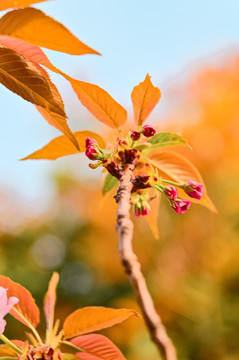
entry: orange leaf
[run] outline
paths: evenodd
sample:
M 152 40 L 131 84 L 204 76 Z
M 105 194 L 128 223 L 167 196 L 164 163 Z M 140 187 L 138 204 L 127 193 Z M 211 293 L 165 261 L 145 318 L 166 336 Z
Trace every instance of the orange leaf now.
M 73 145 L 66 136 L 61 136 L 54 139 L 41 149 L 20 160 L 37 159 L 43 159 L 54 160 L 58 158 L 63 156 L 70 155 L 85 151 L 85 140 L 88 136 L 96 140 L 98 144 L 101 148 L 105 148 L 105 143 L 101 136 L 93 132 L 89 131 L 80 131 L 73 133 L 77 141 L 78 145 L 80 149 L 79 152 Z
M 54 272 L 49 283 L 48 290 L 44 298 L 44 311 L 47 325 L 47 329 L 51 330 L 53 326 L 54 318 L 54 312 L 56 301 L 56 291 L 57 285 L 59 281 L 59 274 L 56 272 Z
M 204 183 L 204 192 L 203 196 L 201 200 L 197 200 L 188 196 L 183 190 L 178 188 L 179 196 L 180 197 L 205 206 L 211 210 L 216 212 L 216 209 L 214 205 L 207 194 L 206 187 L 200 174 L 196 167 L 188 160 L 183 156 L 170 151 L 154 150 L 148 155 L 151 164 L 159 170 L 159 175 L 166 179 L 179 183 L 186 183 L 190 179 L 199 183 Z
M 17 297 L 20 301 L 11 309 L 10 314 L 24 324 L 29 327 L 33 326 L 34 328 L 38 325 L 39 321 L 39 310 L 32 296 L 29 291 L 19 284 L 13 281 L 9 278 L 2 275 L 0 275 L 0 286 L 5 287 L 3 288 L 9 289 L 7 293 L 8 297 L 13 296 Z
M 153 235 L 155 239 L 159 239 L 158 219 L 159 217 L 159 208 L 161 196 L 160 192 L 158 196 L 158 197 L 151 202 L 150 203 L 151 210 L 150 212 L 145 218 L 149 225 L 151 229 Z
M 42 2 L 47 0 L 0 0 L 0 11 L 5 10 L 11 8 L 26 7 L 33 4 Z
M 84 351 L 91 355 L 98 357 L 99 359 L 106 360 L 125 360 L 125 358 L 120 351 L 109 339 L 102 335 L 96 334 L 89 334 L 91 335 L 87 335 L 79 336 L 77 337 L 72 339 L 71 342 L 72 343 L 80 348 Z
M 26 58 L 31 61 L 42 65 L 53 71 L 54 71 L 58 73 L 61 72 L 52 64 L 51 63 L 48 58 L 42 50 L 41 48 L 33 44 L 30 44 L 22 40 L 11 37 L 10 36 L 0 35 L 0 45 L 11 49 L 22 55 Z
M 47 121 L 49 124 L 53 126 L 59 130 L 70 139 L 75 146 L 78 151 L 79 147 L 78 143 L 70 129 L 67 123 L 66 116 L 66 114 L 64 117 L 60 115 L 46 109 L 42 107 L 36 106 L 38 110 Z M 52 83 L 50 78 L 46 70 L 41 67 L 40 65 L 35 63 L 35 65 L 41 72 L 47 81 L 53 96 L 57 104 L 64 110 L 64 104 L 60 94 L 58 90 L 54 84 Z
M 113 99 L 106 91 L 95 85 L 76 80 L 67 75 L 53 65 L 49 60 L 42 50 L 42 49 L 35 45 L 29 44 L 27 42 L 7 36 L 0 35 L 0 44 L 16 51 L 21 54 L 29 60 L 35 63 L 38 63 L 57 73 L 61 74 L 64 77 L 70 82 L 79 99 L 96 118 L 112 128 L 117 127 L 125 123 L 127 116 L 126 110 Z M 48 120 L 50 120 L 49 116 L 47 116 L 46 111 L 41 111 L 42 115 Z
M 48 74 L 39 64 L 43 65 L 49 69 L 58 73 L 63 73 L 52 64 L 44 53 L 39 47 L 35 45 L 29 44 L 21 40 L 15 39 L 8 36 L 0 36 L 0 44 L 13 50 L 19 53 L 32 62 L 41 72 L 47 81 L 50 88 L 53 96 L 55 100 L 58 104 L 64 111 L 64 105 L 61 97 L 55 85 L 52 83 Z M 70 139 L 77 148 L 78 146 L 77 142 L 67 124 L 66 116 L 60 115 L 41 107 L 36 106 L 38 110 L 47 121 L 51 125 L 58 129 Z
M 87 46 L 71 33 L 64 25 L 43 13 L 41 10 L 30 7 L 22 9 L 14 10 L 4 15 L 0 20 L 0 35 L 5 35 L 20 39 L 30 43 L 50 49 L 63 52 L 74 55 L 93 54 L 99 54 L 99 53 Z
M 156 87 L 154 87 L 152 83 L 148 74 L 147 73 L 145 80 L 133 89 L 131 96 L 132 101 L 134 110 L 134 115 L 135 121 L 138 125 L 142 125 L 143 123 L 148 117 L 154 108 L 157 104 L 161 96 L 161 94 L 160 90 Z
M 125 123 L 127 118 L 127 113 L 125 109 L 119 104 L 103 89 L 96 85 L 73 79 L 69 76 L 65 76 L 66 79 L 68 79 L 82 104 L 100 121 L 112 128 L 117 128 Z
M 55 100 L 52 93 L 50 88 L 48 82 L 42 74 L 42 72 L 31 62 L 27 61 L 25 57 L 10 49 L 4 48 L 0 48 L 0 82 L 10 90 L 15 93 L 19 95 L 26 100 L 43 107 L 52 112 L 54 112 L 62 116 L 66 116 L 64 110 Z
M 70 338 L 79 335 L 99 330 L 110 327 L 123 321 L 127 319 L 133 315 L 138 315 L 135 310 L 121 309 L 114 309 L 102 307 L 85 307 L 75 311 L 68 316 L 65 320 L 63 325 L 64 335 L 66 338 Z

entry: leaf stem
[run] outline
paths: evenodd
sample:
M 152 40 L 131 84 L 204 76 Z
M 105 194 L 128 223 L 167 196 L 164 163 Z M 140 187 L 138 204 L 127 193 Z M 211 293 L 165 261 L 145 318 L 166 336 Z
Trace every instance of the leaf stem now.
M 162 179 L 162 182 L 164 182 L 168 184 L 175 185 L 173 186 L 181 187 L 182 185 L 178 183 L 171 181 Z
M 11 341 L 4 335 L 2 335 L 4 334 L 0 335 L 0 339 L 15 350 L 17 353 L 22 354 L 22 350 Z

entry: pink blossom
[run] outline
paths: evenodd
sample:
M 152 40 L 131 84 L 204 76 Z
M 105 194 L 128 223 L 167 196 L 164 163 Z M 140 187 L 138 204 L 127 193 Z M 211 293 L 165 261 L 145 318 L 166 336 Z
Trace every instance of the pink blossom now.
M 6 325 L 6 321 L 4 320 L 4 316 L 8 313 L 15 304 L 18 303 L 19 299 L 15 297 L 13 297 L 7 298 L 7 289 L 4 288 L 0 286 L 0 335 L 3 333 Z
M 132 131 L 130 137 L 131 135 L 131 138 L 135 141 L 137 141 L 140 137 L 140 132 L 136 131 Z
M 171 203 L 171 206 L 175 212 L 176 211 L 179 214 L 185 214 L 191 205 L 191 201 L 179 199 L 175 200 L 174 199 Z
M 152 137 L 156 132 L 156 130 L 152 127 L 148 125 L 145 125 L 144 127 L 143 125 L 142 132 L 145 137 Z
M 188 180 L 188 183 L 184 185 L 183 189 L 189 196 L 198 200 L 200 200 L 202 198 L 203 194 L 203 184 L 195 182 L 196 181 Z
M 93 160 L 97 159 L 98 155 L 97 150 L 96 152 L 95 147 L 90 145 L 91 146 L 87 146 L 86 149 L 85 154 L 89 159 Z
M 164 188 L 164 192 L 168 197 L 168 198 L 172 199 L 176 199 L 178 196 L 178 192 L 176 188 L 172 186 L 169 186 Z

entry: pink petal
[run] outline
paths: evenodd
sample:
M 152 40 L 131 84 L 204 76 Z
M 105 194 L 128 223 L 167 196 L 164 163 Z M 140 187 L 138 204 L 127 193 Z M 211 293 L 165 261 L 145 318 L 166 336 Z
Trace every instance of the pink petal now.
M 8 311 L 6 313 L 5 311 L 7 304 L 8 299 L 7 298 L 7 289 L 6 289 L 2 287 L 0 287 L 0 316 L 5 316 Z
M 2 318 L 0 318 L 0 335 L 2 335 L 5 329 L 6 323 L 6 321 Z
M 7 313 L 10 311 L 13 306 L 19 302 L 19 299 L 16 297 L 10 297 L 8 300 L 7 309 L 8 309 Z

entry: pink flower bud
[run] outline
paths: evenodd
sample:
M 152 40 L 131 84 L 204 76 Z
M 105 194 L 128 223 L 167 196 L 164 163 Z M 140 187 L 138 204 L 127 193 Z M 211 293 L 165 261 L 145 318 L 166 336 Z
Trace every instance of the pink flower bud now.
M 183 186 L 184 191 L 191 197 L 196 199 L 199 200 L 202 198 L 203 194 L 203 184 L 195 182 L 196 181 L 188 180 L 188 183 Z
M 139 208 L 135 208 L 134 212 L 134 216 L 137 217 L 148 215 L 150 211 L 148 207 L 143 207 Z
M 8 313 L 15 304 L 18 303 L 19 299 L 15 297 L 13 297 L 7 298 L 7 289 L 4 288 L 0 286 L 0 335 L 4 332 L 6 324 L 6 321 L 4 320 L 4 316 Z
M 94 147 L 93 146 L 89 146 L 86 148 L 85 155 L 91 160 L 96 160 L 98 158 L 98 154 Z
M 171 202 L 171 206 L 175 212 L 176 211 L 179 214 L 185 214 L 191 205 L 191 201 L 179 199 L 178 200 L 174 200 Z
M 85 146 L 86 148 L 91 145 L 96 144 L 96 141 L 94 139 L 87 137 L 85 140 Z
M 131 135 L 131 138 L 135 141 L 137 141 L 140 137 L 140 132 L 136 131 L 132 131 L 130 137 Z
M 164 188 L 164 192 L 168 197 L 168 198 L 172 199 L 176 199 L 178 196 L 178 192 L 176 188 L 172 186 L 168 186 Z
M 142 132 L 145 137 L 152 137 L 156 132 L 156 131 L 153 127 L 146 125 L 144 127 L 143 125 Z

